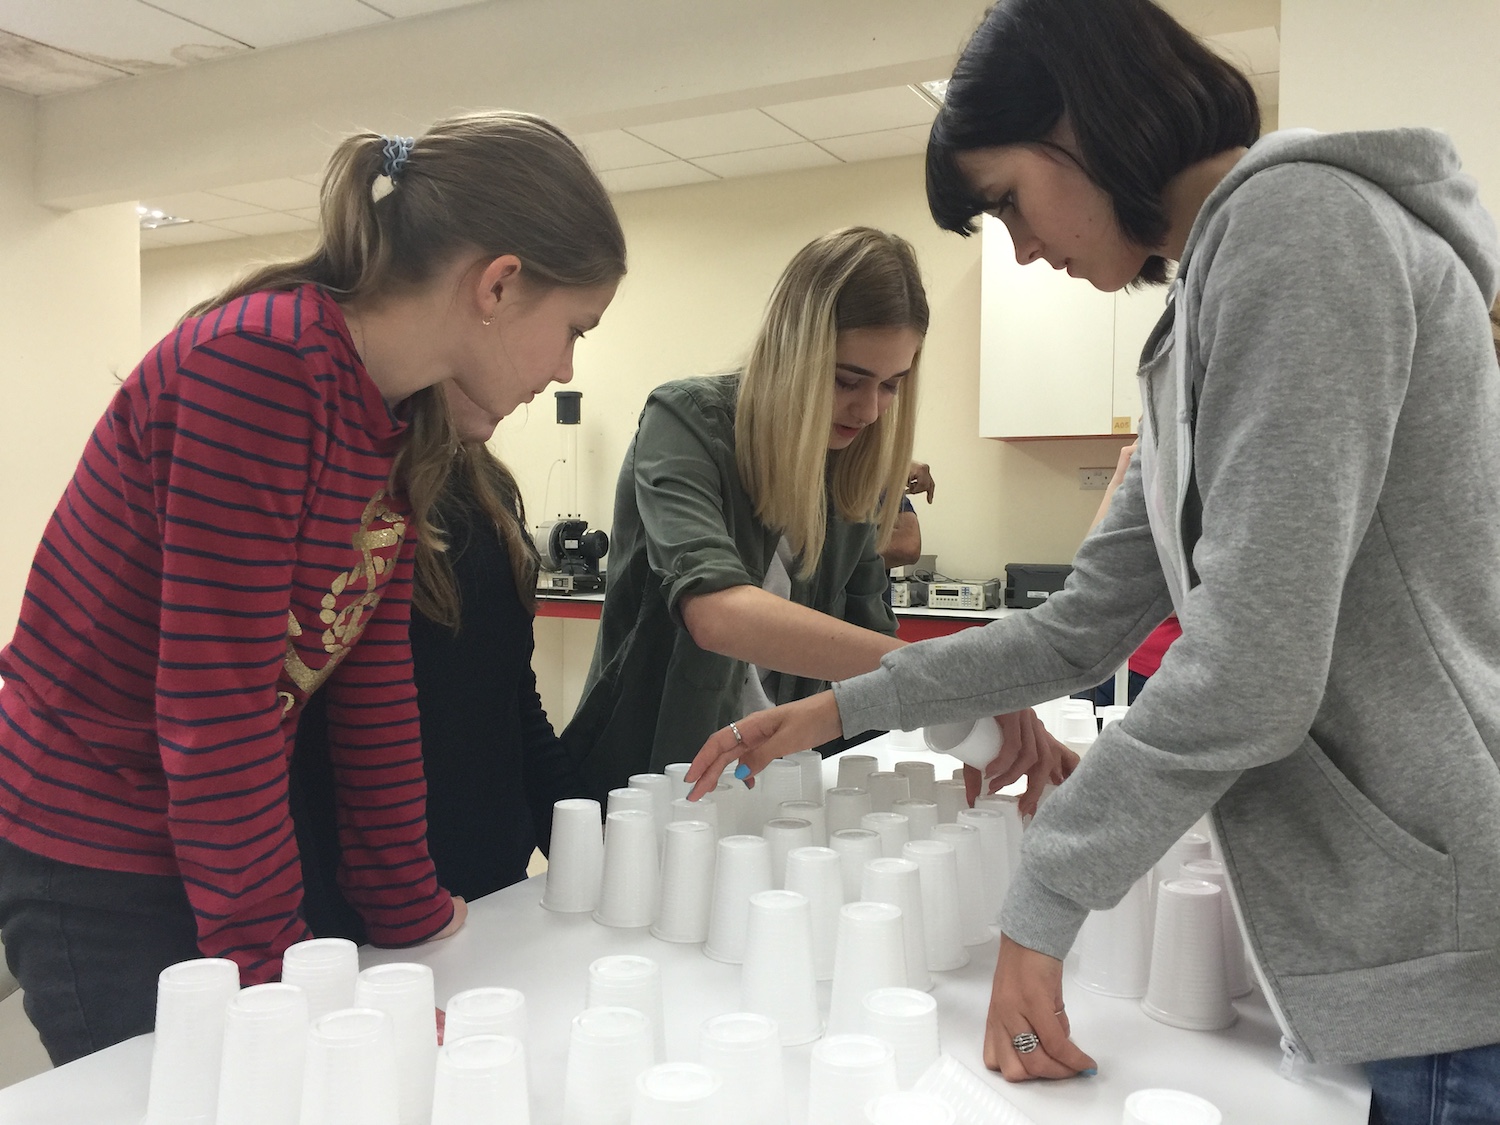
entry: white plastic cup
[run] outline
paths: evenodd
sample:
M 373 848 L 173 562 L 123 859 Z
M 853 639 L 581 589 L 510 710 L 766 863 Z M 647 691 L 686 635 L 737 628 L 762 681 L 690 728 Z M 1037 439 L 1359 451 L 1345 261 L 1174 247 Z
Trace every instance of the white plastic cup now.
M 870 794 L 871 811 L 882 812 L 890 812 L 895 801 L 911 798 L 909 779 L 905 775 L 891 771 L 875 771 L 866 780 L 866 786 Z
M 893 804 L 892 811 L 908 819 L 908 839 L 925 839 L 930 838 L 932 830 L 939 822 L 937 804 L 929 798 L 925 799 L 911 798 L 897 801 Z
M 1024 829 L 1019 809 L 1019 799 L 1016 795 L 998 793 L 977 797 L 974 807 L 990 809 L 999 813 L 1005 828 L 1009 868 L 1012 877 L 1020 870 L 1022 841 Z
M 313 1022 L 308 1033 L 300 1125 L 399 1125 L 397 1058 L 392 1021 L 385 1012 L 367 1008 L 348 1008 L 330 1013 Z
M 886 902 L 898 907 L 902 910 L 903 939 L 908 987 L 929 992 L 935 984 L 928 968 L 925 929 L 923 921 L 920 873 L 917 864 L 910 859 L 880 859 L 866 862 L 859 898 L 865 901 Z
M 436 1004 L 432 970 L 424 964 L 398 962 L 368 967 L 359 974 L 356 985 L 356 1007 L 382 1011 L 390 1018 L 395 1052 L 398 1117 L 400 1125 L 425 1125 L 431 1117 L 437 1049 Z
M 863 1032 L 888 1042 L 894 1050 L 898 1085 L 901 1090 L 910 1090 L 919 1078 L 940 1056 L 940 1048 L 936 999 L 929 994 L 916 989 L 893 987 L 868 991 L 863 1000 Z
M 1001 813 L 992 808 L 961 809 L 956 823 L 974 828 L 979 833 L 982 893 L 982 915 L 987 924 L 995 924 L 998 920 L 999 912 L 1010 883 L 1011 875 L 1009 863 L 1008 838 Z
M 1116 906 L 1107 910 L 1090 912 L 1081 929 L 1078 940 L 1078 960 L 1075 981 L 1084 989 L 1104 996 L 1138 998 L 1145 995 L 1149 978 L 1153 923 L 1147 876 L 1136 882 Z
M 669 824 L 666 829 L 657 915 L 651 933 L 659 939 L 677 943 L 699 943 L 707 939 L 713 895 L 716 834 L 708 822 L 701 820 L 681 820 Z
M 785 757 L 772 760 L 756 779 L 756 788 L 765 790 L 762 795 L 771 810 L 777 809 L 783 802 L 803 800 L 803 771 L 800 763 Z
M 950 1055 L 944 1053 L 917 1081 L 914 1090 L 936 1096 L 954 1110 L 958 1125 L 1033 1125 L 1032 1119 L 1024 1115 L 1003 1095 L 990 1084 Z
M 607 793 L 606 815 L 625 810 L 637 810 L 649 813 L 654 816 L 656 807 L 655 798 L 650 790 L 631 785 L 612 789 Z
M 554 912 L 567 913 L 592 912 L 598 904 L 604 856 L 602 821 L 599 801 L 583 798 L 573 798 L 555 802 L 545 885 L 541 905 Z
M 849 903 L 841 908 L 828 1022 L 830 1035 L 862 1032 L 864 1024 L 863 1005 L 866 994 L 877 989 L 906 987 L 905 951 L 900 908 L 888 903 L 858 901 Z
M 777 816 L 767 820 L 762 828 L 761 833 L 768 843 L 770 850 L 773 888 L 782 888 L 785 884 L 786 864 L 789 853 L 797 848 L 814 846 L 812 823 L 802 818 Z
M 438 1051 L 433 1102 L 432 1125 L 531 1125 L 526 1053 L 522 1041 L 512 1036 L 479 1034 L 446 1043 Z
M 227 1005 L 239 991 L 239 969 L 233 961 L 217 958 L 199 958 L 173 964 L 160 972 L 158 979 L 155 1033 L 145 1125 L 212 1125 L 217 1104 Z
M 935 765 L 931 760 L 903 760 L 895 763 L 894 771 L 908 777 L 910 800 L 932 800 L 932 787 L 936 780 Z
M 515 989 L 499 987 L 482 987 L 459 992 L 451 997 L 445 1009 L 445 1042 L 454 1043 L 472 1036 L 501 1036 L 513 1038 L 524 1044 L 527 1040 L 527 1014 L 524 994 Z
M 1126 1096 L 1121 1125 L 1221 1125 L 1223 1118 L 1221 1112 L 1210 1102 L 1189 1093 L 1168 1089 L 1143 1089 Z
M 1226 874 L 1222 861 L 1210 859 L 1196 859 L 1183 864 L 1180 875 L 1184 878 L 1199 879 L 1213 883 L 1221 889 L 1222 930 L 1224 935 L 1226 979 L 1230 996 L 1236 998 L 1247 995 L 1252 989 L 1251 974 L 1248 965 L 1244 942 L 1235 916 Z
M 905 847 L 903 857 L 916 863 L 919 867 L 924 929 L 928 968 L 933 971 L 946 971 L 959 968 L 968 963 L 969 955 L 962 942 L 962 926 L 959 902 L 957 857 L 953 844 L 940 840 L 910 841 Z
M 686 762 L 680 762 L 667 764 L 663 770 L 664 775 L 671 781 L 670 795 L 672 800 L 686 798 L 692 787 L 686 780 L 685 776 L 692 763 Z
M 976 721 L 939 724 L 923 728 L 924 743 L 930 751 L 949 755 L 981 771 L 997 757 L 1001 746 L 1000 728 L 993 718 L 986 717 Z
M 709 928 L 703 953 L 715 960 L 728 963 L 741 963 L 744 955 L 750 895 L 773 888 L 769 843 L 759 835 L 732 835 L 720 838 L 717 845 L 715 878 Z
M 784 1047 L 813 1041 L 823 1032 L 818 1010 L 809 903 L 804 896 L 791 891 L 769 890 L 750 896 L 745 952 L 741 980 L 742 1009 L 767 1016 L 776 1022 Z
M 811 800 L 783 801 L 777 811 L 778 817 L 803 819 L 809 822 L 812 832 L 811 846 L 827 847 L 827 835 L 826 810 L 822 804 Z
M 815 976 L 818 981 L 832 980 L 840 909 L 845 902 L 841 860 L 838 853 L 827 847 L 813 847 L 797 848 L 788 855 L 785 889 L 802 895 L 808 900 L 811 923 Z
M 357 948 L 354 942 L 343 938 L 308 939 L 294 944 L 284 952 L 281 982 L 301 988 L 306 998 L 309 1023 L 332 1011 L 354 1006 L 355 982 L 359 971 Z
M 838 831 L 860 827 L 861 817 L 872 810 L 868 789 L 851 787 L 837 787 L 827 791 L 824 796 L 827 830 L 830 838 Z
M 636 1077 L 652 1066 L 652 1035 L 649 1018 L 632 1008 L 605 1007 L 588 1009 L 574 1017 L 571 1026 L 564 1086 L 562 1125 L 628 1125 L 633 1104 Z
M 904 846 L 911 838 L 908 819 L 904 815 L 894 812 L 869 812 L 862 817 L 860 827 L 876 833 L 880 840 L 882 857 L 890 858 L 899 857 Z
M 845 902 L 858 900 L 865 865 L 868 861 L 882 857 L 880 836 L 876 833 L 862 828 L 842 829 L 830 834 L 829 847 L 840 854 L 842 867 Z
M 721 777 L 712 795 L 715 802 L 719 809 L 718 824 L 719 837 L 744 833 L 745 829 L 741 826 L 750 818 L 741 815 L 741 810 L 751 796 L 750 792 L 739 779 L 731 777 Z
M 868 755 L 844 753 L 838 759 L 837 788 L 856 788 L 868 790 L 867 780 L 870 775 L 878 771 L 879 763 L 876 757 Z
M 840 1034 L 826 1037 L 813 1046 L 809 1079 L 808 1125 L 865 1125 L 864 1107 L 874 1098 L 897 1091 L 894 1053 L 890 1045 L 881 1040 L 862 1034 Z
M 1230 1026 L 1237 1016 L 1229 1000 L 1224 964 L 1221 903 L 1223 892 L 1218 886 L 1201 880 L 1171 879 L 1159 884 L 1149 983 L 1140 1007 L 1151 1017 L 1169 1025 L 1197 1030 L 1214 1030 Z
M 994 937 L 987 920 L 983 866 L 979 830 L 971 825 L 943 823 L 934 827 L 932 839 L 951 843 L 955 849 L 959 894 L 959 908 L 963 943 L 968 946 L 985 944 Z
M 865 1119 L 868 1125 L 955 1125 L 956 1120 L 955 1111 L 936 1095 L 907 1090 L 880 1095 L 868 1103 L 865 1110 Z
M 648 957 L 626 954 L 610 955 L 597 959 L 589 965 L 586 1008 L 613 1007 L 634 1009 L 645 1015 L 651 1023 L 654 1062 L 666 1061 L 665 1028 L 661 969 L 657 962 Z
M 1161 882 L 1180 878 L 1182 865 L 1195 860 L 1212 858 L 1210 842 L 1207 836 L 1195 831 L 1189 831 L 1172 844 L 1155 867 L 1155 886 L 1158 890 Z
M 628 787 L 644 790 L 651 795 L 652 803 L 651 810 L 655 819 L 655 825 L 659 851 L 662 845 L 665 825 L 670 821 L 670 805 L 677 795 L 674 791 L 673 781 L 664 773 L 644 773 L 632 775 L 628 778 Z
M 216 1125 L 299 1125 L 308 1022 L 306 996 L 298 986 L 281 983 L 259 985 L 243 989 L 230 999 L 226 1009 Z
M 722 1079 L 708 1068 L 695 1063 L 675 1062 L 655 1066 L 637 1077 L 635 1099 L 629 1125 L 718 1125 Z
M 712 830 L 713 837 L 717 839 L 720 834 L 719 804 L 714 794 L 710 792 L 695 802 L 684 798 L 673 799 L 669 807 L 668 823 L 700 821 L 708 824 Z M 664 828 L 664 849 L 666 832 Z
M 656 844 L 654 817 L 651 812 L 639 809 L 623 809 L 606 815 L 603 868 L 598 906 L 592 915 L 600 924 L 615 928 L 634 928 L 650 926 L 654 920 L 659 886 L 659 855 Z M 649 798 L 651 794 L 636 789 Z
M 797 762 L 802 767 L 802 800 L 821 804 L 824 792 L 823 777 L 823 757 L 815 750 L 810 749 L 797 752 L 788 756 L 788 760 Z
M 956 823 L 958 812 L 969 807 L 965 783 L 961 780 L 950 779 L 945 781 L 939 781 L 934 784 L 934 800 L 937 805 L 939 823 Z
M 783 1067 L 783 1055 L 778 1027 L 772 1018 L 756 1013 L 732 1013 L 708 1019 L 700 1027 L 698 1042 L 700 1061 L 720 1076 L 723 1083 L 721 1104 L 724 1125 L 788 1125 L 789 1111 Z
M 1109 705 L 1096 708 L 1096 714 L 1099 721 L 1105 726 L 1113 722 L 1123 719 L 1129 709 L 1129 705 Z

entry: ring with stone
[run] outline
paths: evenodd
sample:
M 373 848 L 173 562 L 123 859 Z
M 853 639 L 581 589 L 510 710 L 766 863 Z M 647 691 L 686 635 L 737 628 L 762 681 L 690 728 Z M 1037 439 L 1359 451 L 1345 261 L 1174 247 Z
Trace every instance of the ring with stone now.
M 1012 1045 L 1018 1054 L 1027 1054 L 1036 1050 L 1040 1041 L 1034 1032 L 1028 1031 L 1015 1035 L 1012 1039 Z

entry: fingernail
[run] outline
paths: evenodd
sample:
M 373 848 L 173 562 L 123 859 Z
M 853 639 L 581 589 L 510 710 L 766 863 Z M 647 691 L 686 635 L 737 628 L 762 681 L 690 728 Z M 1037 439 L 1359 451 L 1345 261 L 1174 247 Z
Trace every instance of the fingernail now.
M 1098 1072 L 1097 1068 L 1089 1068 L 1080 1071 L 1078 1075 L 1088 1077 L 1096 1076 Z
M 743 764 L 738 764 L 735 770 L 735 778 L 743 780 L 749 777 L 751 773 L 750 766 Z

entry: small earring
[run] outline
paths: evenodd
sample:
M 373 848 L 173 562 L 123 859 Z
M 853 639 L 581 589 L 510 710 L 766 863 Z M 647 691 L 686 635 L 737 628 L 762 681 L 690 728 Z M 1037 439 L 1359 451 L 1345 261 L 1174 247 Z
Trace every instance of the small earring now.
M 482 326 L 489 326 L 492 322 L 493 317 L 488 317 L 481 320 Z

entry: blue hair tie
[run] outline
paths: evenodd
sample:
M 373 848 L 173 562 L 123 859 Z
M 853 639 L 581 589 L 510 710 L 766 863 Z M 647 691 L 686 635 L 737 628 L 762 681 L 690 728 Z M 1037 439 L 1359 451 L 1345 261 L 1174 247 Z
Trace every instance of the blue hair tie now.
M 408 161 L 414 145 L 414 138 L 394 136 L 395 137 L 384 137 L 382 174 L 393 181 L 398 177 Z

